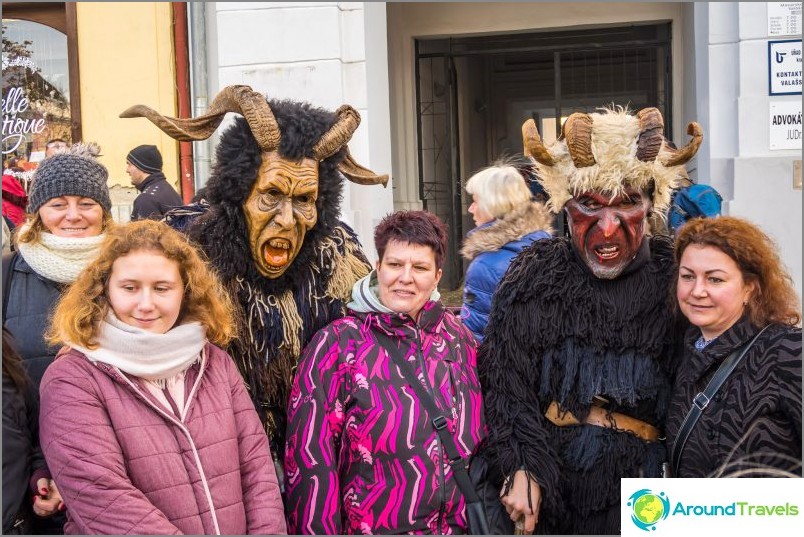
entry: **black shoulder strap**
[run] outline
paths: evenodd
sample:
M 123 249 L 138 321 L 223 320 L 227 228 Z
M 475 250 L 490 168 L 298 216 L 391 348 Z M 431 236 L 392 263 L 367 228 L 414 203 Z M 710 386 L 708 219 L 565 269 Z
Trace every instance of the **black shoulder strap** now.
M 443 414 L 436 404 L 433 398 L 419 380 L 411 364 L 395 353 L 391 353 L 403 374 L 432 419 L 431 422 L 439 436 L 446 452 L 456 481 L 461 491 L 464 495 L 467 503 L 474 503 L 480 501 L 476 491 L 471 482 L 466 466 L 465 461 L 458 451 L 455 441 L 447 426 L 447 421 Z
M 710 380 L 703 392 L 699 392 L 694 398 L 690 409 L 683 421 L 673 445 L 671 458 L 673 475 L 677 473 L 679 467 L 681 456 L 688 440 L 691 432 L 707 406 L 726 380 L 743 359 L 747 352 L 761 335 L 770 325 L 767 325 L 744 347 L 733 352 L 726 358 Z
M 10 291 L 12 277 L 12 273 L 16 264 L 16 260 L 18 255 L 17 253 L 3 255 L 2 262 L 2 283 L 3 287 L 2 304 L 2 321 L 5 323 Z

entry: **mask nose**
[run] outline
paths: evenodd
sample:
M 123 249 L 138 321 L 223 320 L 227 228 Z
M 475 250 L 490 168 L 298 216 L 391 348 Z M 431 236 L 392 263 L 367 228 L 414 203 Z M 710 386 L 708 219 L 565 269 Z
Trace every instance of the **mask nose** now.
M 604 210 L 598 224 L 605 238 L 610 238 L 615 233 L 620 226 L 620 219 L 610 210 Z
M 284 200 L 281 204 L 279 209 L 274 219 L 275 222 L 283 229 L 290 229 L 293 224 L 293 214 L 292 205 L 289 200 Z

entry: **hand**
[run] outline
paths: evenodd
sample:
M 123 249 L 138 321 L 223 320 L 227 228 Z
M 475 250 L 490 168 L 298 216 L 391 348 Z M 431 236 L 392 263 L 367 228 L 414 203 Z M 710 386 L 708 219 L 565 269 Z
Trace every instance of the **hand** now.
M 54 481 L 46 478 L 40 478 L 37 482 L 37 486 L 38 494 L 33 497 L 33 510 L 35 514 L 41 517 L 49 517 L 53 515 L 57 512 L 65 510 L 65 505 Z
M 532 534 L 538 521 L 538 517 L 541 503 L 541 492 L 539 484 L 532 477 L 529 479 L 527 473 L 523 470 L 519 470 L 514 475 L 513 480 L 513 484 L 507 495 L 504 495 L 505 486 L 500 495 L 502 504 L 504 505 L 512 521 L 517 522 L 520 518 L 524 517 L 524 529 L 526 534 Z M 528 483 L 530 486 L 530 503 L 528 493 Z

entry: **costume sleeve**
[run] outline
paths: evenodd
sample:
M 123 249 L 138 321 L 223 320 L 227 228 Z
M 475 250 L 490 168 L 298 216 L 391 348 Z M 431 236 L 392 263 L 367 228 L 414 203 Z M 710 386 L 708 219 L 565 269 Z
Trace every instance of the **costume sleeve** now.
M 274 464 L 271 456 L 267 437 L 251 400 L 246 390 L 244 382 L 230 356 L 224 355 L 232 396 L 232 405 L 238 436 L 238 444 L 241 472 L 241 482 L 248 534 L 272 535 L 287 534 L 283 506 Z
M 525 253 L 514 260 L 498 288 L 493 300 L 489 321 L 478 357 L 478 366 L 485 407 L 488 432 L 488 448 L 491 461 L 496 462 L 504 476 L 510 476 L 520 469 L 528 470 L 540 484 L 543 500 L 549 504 L 556 501 L 559 470 L 557 456 L 549 444 L 543 408 L 537 397 L 542 361 L 535 348 L 539 334 L 534 333 L 529 320 L 540 313 L 532 292 L 528 292 L 529 280 L 526 276 L 526 265 L 531 257 Z
M 285 461 L 288 528 L 290 534 L 318 534 L 335 535 L 342 534 L 340 483 L 338 469 L 338 455 L 344 421 L 344 398 L 347 373 L 336 338 L 328 335 L 329 328 L 323 328 L 307 345 L 300 360 L 293 384 L 288 407 L 288 423 Z
M 51 471 L 70 514 L 70 518 L 81 534 L 181 534 L 178 528 L 133 485 L 127 475 L 125 461 L 113 427 L 95 383 L 75 362 L 78 358 L 67 356 L 58 359 L 46 369 L 40 389 L 40 426 L 41 444 Z

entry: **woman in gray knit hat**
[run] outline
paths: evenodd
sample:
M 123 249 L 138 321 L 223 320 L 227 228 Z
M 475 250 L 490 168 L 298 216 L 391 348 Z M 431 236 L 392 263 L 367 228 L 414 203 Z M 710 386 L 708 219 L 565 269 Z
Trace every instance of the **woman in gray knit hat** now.
M 43 161 L 34 174 L 25 222 L 15 230 L 15 253 L 3 257 L 3 324 L 14 336 L 23 365 L 36 393 L 45 370 L 53 361 L 59 348 L 47 344 L 44 335 L 51 312 L 61 294 L 87 265 L 97 257 L 106 232 L 113 224 L 110 199 L 107 185 L 108 171 L 96 158 L 100 148 L 95 144 L 75 144 L 68 152 L 55 155 Z M 35 477 L 36 493 L 32 507 L 38 515 L 54 514 L 63 504 L 51 479 L 44 475 Z M 47 525 L 33 530 L 38 533 L 57 533 L 61 516 L 43 522 Z

